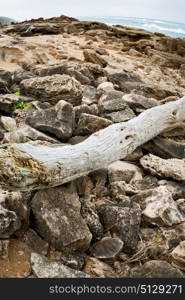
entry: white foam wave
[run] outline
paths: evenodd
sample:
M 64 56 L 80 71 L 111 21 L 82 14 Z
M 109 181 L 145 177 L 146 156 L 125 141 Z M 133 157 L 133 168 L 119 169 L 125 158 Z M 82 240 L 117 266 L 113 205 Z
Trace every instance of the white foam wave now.
M 144 27 L 152 29 L 156 29 L 161 31 L 172 32 L 181 34 L 185 34 L 185 29 L 181 28 L 167 28 L 153 24 L 147 24 L 147 23 L 143 25 Z

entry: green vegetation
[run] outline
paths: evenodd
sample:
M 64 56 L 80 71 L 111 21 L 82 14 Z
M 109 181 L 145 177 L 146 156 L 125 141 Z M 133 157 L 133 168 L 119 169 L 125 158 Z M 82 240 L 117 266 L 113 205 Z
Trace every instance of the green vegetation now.
M 14 95 L 20 96 L 21 92 L 20 94 L 20 91 L 16 91 L 15 90 Z
M 14 111 L 17 109 L 23 109 L 21 110 L 26 109 L 27 109 L 28 105 L 26 103 L 22 102 L 15 102 L 17 103 L 13 104 L 12 109 Z

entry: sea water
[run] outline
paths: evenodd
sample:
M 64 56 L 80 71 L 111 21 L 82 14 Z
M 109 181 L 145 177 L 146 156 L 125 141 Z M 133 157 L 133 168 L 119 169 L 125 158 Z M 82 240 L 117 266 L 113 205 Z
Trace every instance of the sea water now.
M 139 28 L 147 30 L 153 32 L 159 32 L 172 37 L 185 38 L 185 23 L 180 23 L 168 21 L 161 20 L 157 20 L 145 18 L 141 18 L 123 17 L 105 17 L 101 16 L 103 17 L 79 17 L 80 20 L 95 21 L 97 21 L 105 23 L 109 25 L 122 25 L 130 27 Z

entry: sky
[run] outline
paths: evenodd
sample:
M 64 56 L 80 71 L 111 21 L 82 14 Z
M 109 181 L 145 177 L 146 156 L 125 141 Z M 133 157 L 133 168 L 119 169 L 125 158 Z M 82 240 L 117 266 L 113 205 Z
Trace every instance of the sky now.
M 66 15 L 75 17 L 84 16 L 117 16 L 149 18 L 180 22 L 185 23 L 185 0 L 0 0 L 0 16 L 5 16 L 10 17 L 18 21 L 28 19 L 42 17 L 46 18 L 50 17 L 59 16 L 63 14 Z

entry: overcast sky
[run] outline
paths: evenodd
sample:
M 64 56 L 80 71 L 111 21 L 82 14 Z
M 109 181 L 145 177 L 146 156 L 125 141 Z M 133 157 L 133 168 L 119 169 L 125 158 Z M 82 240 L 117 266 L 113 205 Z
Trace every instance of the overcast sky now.
M 0 0 L 0 16 L 7 16 L 17 20 L 21 20 L 40 17 L 49 17 L 58 16 L 64 14 L 70 16 L 116 16 L 139 17 L 177 21 L 185 23 L 185 0 Z

